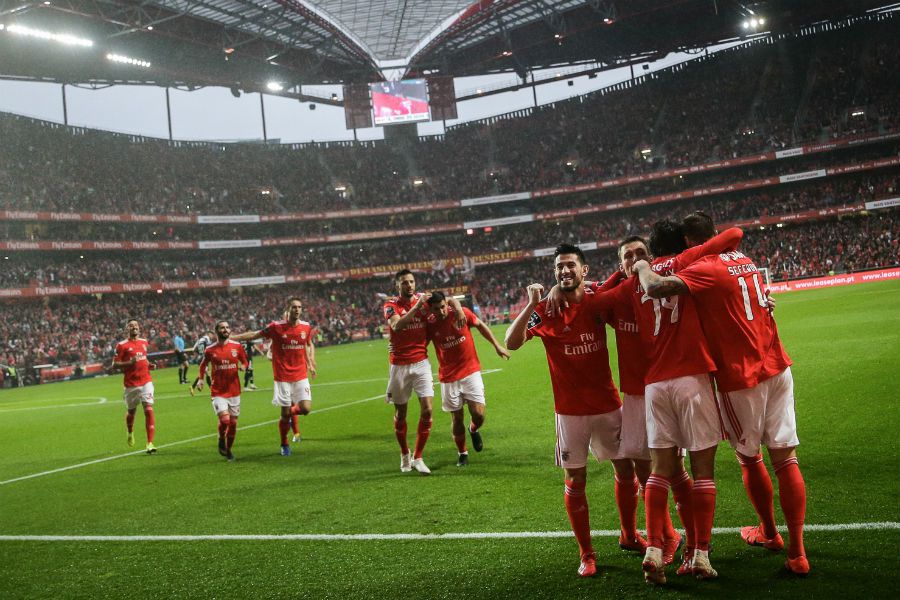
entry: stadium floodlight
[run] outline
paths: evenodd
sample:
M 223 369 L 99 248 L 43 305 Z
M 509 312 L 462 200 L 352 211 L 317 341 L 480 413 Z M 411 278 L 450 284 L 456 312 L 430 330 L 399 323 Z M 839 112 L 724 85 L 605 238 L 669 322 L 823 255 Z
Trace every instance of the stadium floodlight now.
M 507 57 L 509 57 L 513 55 L 513 52 L 510 50 L 505 50 L 502 52 L 502 56 Z
M 742 26 L 743 29 L 748 29 L 750 28 L 750 24 L 749 21 L 743 21 Z
M 281 83 L 273 81 L 267 83 L 267 87 L 270 91 L 277 92 L 283 91 L 284 87 Z
M 865 111 L 861 109 L 857 109 L 851 112 L 851 117 L 858 117 L 863 116 L 865 115 Z
M 424 180 L 420 178 L 414 178 L 412 182 L 414 186 L 419 186 L 423 184 L 424 182 Z
M 111 53 L 106 54 L 107 59 L 113 62 L 146 68 L 150 68 L 152 64 L 148 61 Z
M 30 37 L 54 41 L 67 45 L 87 47 L 93 47 L 94 41 L 85 38 L 81 38 L 70 34 L 60 33 L 55 33 L 14 24 L 6 26 L 6 31 L 25 37 Z
M 3 31 L 5 28 L 6 27 L 5 24 L 1 23 L 0 24 L 0 31 Z
M 339 192 L 343 192 L 347 189 L 345 185 L 341 184 L 334 186 L 334 190 Z

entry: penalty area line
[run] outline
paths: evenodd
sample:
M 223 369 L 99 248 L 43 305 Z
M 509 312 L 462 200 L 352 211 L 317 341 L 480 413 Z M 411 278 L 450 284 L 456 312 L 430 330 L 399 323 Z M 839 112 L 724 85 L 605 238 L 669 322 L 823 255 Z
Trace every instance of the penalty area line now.
M 240 534 L 178 535 L 0 535 L 0 541 L 74 542 L 89 541 L 103 542 L 162 541 L 340 541 L 419 541 L 505 539 L 545 538 L 566 538 L 574 536 L 571 531 L 524 531 L 520 532 L 487 532 L 424 534 L 420 533 L 368 534 Z M 807 524 L 804 528 L 804 532 L 822 532 L 876 530 L 900 530 L 900 522 L 865 522 L 842 524 Z M 741 527 L 715 527 L 712 533 L 717 535 L 740 533 Z M 591 535 L 599 537 L 616 537 L 620 535 L 620 530 L 592 530 Z M 785 527 L 780 527 L 780 531 L 787 531 Z
M 23 476 L 3 481 L 0 481 L 0 486 L 85 467 L 110 461 L 147 453 L 143 450 L 137 450 L 121 454 L 97 459 L 46 471 Z M 310 414 L 326 412 L 384 398 L 384 393 L 379 395 L 337 405 L 311 410 Z M 217 432 L 160 445 L 156 449 L 163 449 L 217 437 Z M 279 419 L 275 419 L 239 427 L 240 431 L 271 425 L 277 423 Z

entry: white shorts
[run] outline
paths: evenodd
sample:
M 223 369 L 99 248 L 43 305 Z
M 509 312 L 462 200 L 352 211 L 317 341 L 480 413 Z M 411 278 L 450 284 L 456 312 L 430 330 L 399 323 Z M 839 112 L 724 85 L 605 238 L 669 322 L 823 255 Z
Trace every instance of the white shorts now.
M 234 417 L 239 417 L 240 413 L 240 405 L 241 397 L 239 396 L 227 398 L 225 397 L 212 397 L 212 406 L 214 411 L 217 415 L 227 410 L 230 415 Z
M 648 443 L 650 449 L 677 447 L 692 451 L 702 450 L 715 446 L 724 438 L 722 424 L 709 374 L 701 374 L 675 378 L 647 385 L 645 391 L 646 416 Z
M 272 404 L 276 406 L 289 407 L 296 403 L 303 401 L 311 401 L 311 392 L 308 378 L 294 382 L 274 382 L 274 394 Z
M 556 415 L 556 432 L 557 436 L 556 455 L 556 466 L 571 469 L 585 467 L 589 449 L 598 461 L 618 458 L 622 420 L 621 408 L 606 413 L 594 415 Z
M 733 448 L 738 452 L 747 456 L 754 456 L 760 451 L 760 445 L 776 449 L 791 448 L 799 445 L 794 406 L 792 370 L 788 369 L 760 383 L 753 388 L 717 394 L 728 439 Z
M 461 410 L 466 402 L 469 401 L 481 404 L 485 404 L 485 397 L 484 386 L 481 371 L 477 371 L 457 381 L 446 383 L 441 383 L 442 409 L 445 412 L 451 412 Z
M 154 403 L 154 386 L 152 381 L 141 386 L 131 387 L 125 387 L 123 398 L 128 410 L 134 410 L 141 404 L 152 406 Z
M 646 407 L 644 395 L 623 394 L 622 421 L 622 428 L 619 457 L 636 460 L 650 460 L 647 432 Z
M 405 365 L 390 365 L 389 378 L 385 399 L 386 403 L 402 405 L 408 402 L 413 390 L 420 399 L 434 396 L 434 389 L 431 366 L 427 358 L 416 363 Z

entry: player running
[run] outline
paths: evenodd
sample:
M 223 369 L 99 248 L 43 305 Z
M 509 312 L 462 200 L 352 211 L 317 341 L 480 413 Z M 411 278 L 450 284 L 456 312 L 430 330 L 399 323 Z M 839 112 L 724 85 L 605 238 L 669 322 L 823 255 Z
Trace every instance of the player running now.
M 291 415 L 308 415 L 311 409 L 311 400 L 310 379 L 316 377 L 316 365 L 313 338 L 314 328 L 307 322 L 300 319 L 302 311 L 302 301 L 296 297 L 291 297 L 288 302 L 286 320 L 272 322 L 260 330 L 233 335 L 229 338 L 239 343 L 264 338 L 270 339 L 274 380 L 274 388 L 273 405 L 280 406 L 281 417 L 278 423 L 282 456 L 290 456 L 292 452 L 286 436 L 291 429 Z
M 607 308 L 596 302 L 594 290 L 584 288 L 584 279 L 588 271 L 581 248 L 568 244 L 560 244 L 554 254 L 555 278 L 566 299 L 566 304 L 558 318 L 546 319 L 546 300 L 542 301 L 543 285 L 535 283 L 527 286 L 528 302 L 506 332 L 506 345 L 511 350 L 516 350 L 533 337 L 540 337 L 546 352 L 553 392 L 556 417 L 556 464 L 565 470 L 565 507 L 580 550 L 579 576 L 590 577 L 597 573 L 596 555 L 592 546 L 588 504 L 585 493 L 587 473 L 587 459 L 589 450 L 599 462 L 610 460 L 618 477 L 626 481 L 634 481 L 632 461 L 618 459 L 622 420 L 621 402 L 611 375 L 605 329 L 600 319 Z
M 703 315 L 700 322 L 716 364 L 717 397 L 730 442 L 740 462 L 746 491 L 760 519 L 760 525 L 742 528 L 741 536 L 748 544 L 764 547 L 777 553 L 785 546 L 775 524 L 772 482 L 759 452 L 761 444 L 766 446 L 779 483 L 779 497 L 790 536 L 786 569 L 804 577 L 810 570 L 803 542 L 806 499 L 805 484 L 796 458 L 797 434 L 790 358 L 783 347 L 763 289 L 758 269 L 752 260 L 740 252 L 733 251 L 702 258 L 665 278 L 644 267 L 640 279 L 649 297 L 688 295 L 693 297 Z M 712 220 L 704 213 L 695 213 L 685 219 L 682 226 L 687 243 L 695 247 L 716 234 Z
M 155 367 L 148 359 L 148 340 L 140 338 L 141 326 L 137 320 L 131 318 L 126 325 L 128 339 L 117 343 L 113 366 L 122 368 L 124 375 L 124 399 L 127 409 L 126 417 L 127 439 L 128 446 L 133 447 L 135 443 L 133 429 L 135 415 L 138 405 L 143 406 L 147 439 L 146 452 L 151 455 L 157 452 L 153 442 L 155 437 L 154 386 L 149 372 L 151 367 Z
M 236 434 L 237 423 L 240 413 L 240 379 L 239 370 L 247 368 L 250 363 L 241 343 L 229 340 L 230 328 L 228 322 L 223 320 L 216 323 L 215 329 L 217 341 L 206 348 L 200 366 L 197 387 L 198 391 L 202 391 L 203 379 L 211 365 L 211 381 L 210 390 L 213 409 L 219 419 L 218 432 L 218 452 L 229 461 L 235 461 L 232 449 Z
M 439 379 L 441 383 L 442 410 L 451 414 L 452 435 L 458 450 L 457 467 L 466 467 L 468 463 L 463 407 L 468 406 L 470 418 L 469 431 L 475 451 L 480 452 L 483 448 L 483 441 L 479 430 L 484 423 L 485 413 L 485 394 L 480 365 L 470 327 L 476 328 L 482 336 L 492 344 L 499 357 L 509 359 L 510 354 L 497 340 L 486 324 L 467 308 L 462 307 L 462 313 L 465 317 L 465 324 L 461 329 L 458 325 L 455 310 L 448 305 L 445 293 L 436 290 L 427 300 L 430 314 L 427 321 L 426 330 L 427 339 L 433 343 L 439 364 Z

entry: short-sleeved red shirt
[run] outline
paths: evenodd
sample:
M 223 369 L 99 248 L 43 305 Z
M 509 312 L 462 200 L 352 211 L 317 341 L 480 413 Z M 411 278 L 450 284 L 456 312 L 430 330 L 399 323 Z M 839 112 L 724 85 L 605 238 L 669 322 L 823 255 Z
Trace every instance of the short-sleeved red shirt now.
M 545 346 L 553 392 L 556 413 L 564 415 L 583 415 L 602 414 L 618 409 L 621 405 L 619 394 L 612 380 L 604 325 L 601 320 L 602 313 L 610 307 L 593 302 L 595 294 L 587 289 L 581 303 L 571 303 L 561 311 L 561 315 L 546 319 L 546 301 L 539 302 L 527 325 L 526 338 L 539 337 Z
M 612 306 L 603 319 L 615 330 L 619 377 L 619 388 L 622 393 L 637 395 L 643 395 L 649 362 L 650 351 L 641 337 L 631 297 L 639 283 L 636 276 L 624 280 L 618 279 L 610 285 L 609 280 L 601 286 L 598 281 L 592 286 L 596 292 L 604 291 L 604 287 L 614 290 Z
M 315 330 L 309 323 L 302 320 L 292 327 L 287 321 L 278 321 L 270 323 L 261 331 L 262 336 L 271 340 L 271 346 L 274 381 L 287 383 L 299 381 L 308 378 L 307 359 L 307 345 L 310 341 Z
M 233 398 L 241 395 L 241 387 L 238 366 L 242 365 L 246 369 L 248 361 L 243 345 L 237 341 L 226 340 L 224 344 L 217 342 L 207 347 L 199 368 L 199 375 L 201 379 L 206 373 L 207 368 L 211 368 L 211 377 L 212 383 L 210 389 L 212 397 Z
M 471 329 L 477 321 L 477 317 L 466 307 L 461 307 L 466 319 L 466 325 L 460 330 L 456 325 L 456 314 L 452 307 L 448 307 L 448 316 L 443 319 L 439 319 L 434 315 L 429 315 L 426 331 L 428 340 L 433 343 L 439 364 L 439 379 L 443 384 L 456 381 L 481 370 L 481 366 L 476 351 Z
M 792 364 L 779 338 L 774 318 L 768 311 L 763 282 L 756 266 L 752 260 L 738 250 L 702 258 L 675 273 L 686 284 L 700 309 L 706 315 L 714 315 L 714 318 L 703 318 L 701 323 L 717 367 L 715 375 L 718 390 L 727 392 L 750 388 L 783 371 Z
M 400 365 L 413 364 L 427 359 L 427 347 L 426 326 L 427 314 L 422 311 L 418 311 L 402 330 L 397 331 L 389 327 L 389 360 L 391 364 Z M 385 319 L 390 319 L 394 314 L 402 317 L 410 311 L 417 301 L 416 295 L 409 301 L 402 297 L 394 297 L 383 304 L 383 314 Z
M 135 364 L 122 367 L 124 375 L 124 387 L 135 387 L 142 386 L 151 381 L 149 369 L 148 350 L 148 341 L 141 338 L 134 340 L 124 340 L 119 342 L 116 347 L 115 362 L 124 362 L 136 357 L 137 361 Z

